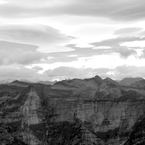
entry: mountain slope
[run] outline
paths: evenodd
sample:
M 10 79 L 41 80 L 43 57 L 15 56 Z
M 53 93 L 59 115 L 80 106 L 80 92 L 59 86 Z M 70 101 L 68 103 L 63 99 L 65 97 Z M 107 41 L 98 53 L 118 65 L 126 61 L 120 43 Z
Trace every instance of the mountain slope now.
M 139 93 L 140 89 L 129 87 L 125 87 L 120 85 L 115 81 L 109 78 L 103 79 L 96 75 L 95 77 L 88 79 L 81 80 L 81 79 L 66 80 L 58 82 L 53 85 L 31 84 L 22 91 L 17 92 L 1 92 L 1 97 L 4 101 L 1 101 L 0 109 L 2 120 L 3 128 L 7 133 L 7 125 L 17 129 L 8 134 L 9 135 L 15 134 L 14 138 L 18 139 L 29 145 L 49 144 L 53 145 L 80 145 L 83 143 L 89 145 L 96 145 L 103 144 L 107 145 L 111 144 L 111 142 L 117 145 L 121 144 L 126 141 L 133 127 L 138 121 L 141 116 L 144 116 L 145 104 L 145 94 Z M 13 87 L 17 87 L 17 85 L 13 85 Z
M 131 87 L 141 89 L 145 89 L 145 80 L 140 80 L 142 81 L 138 81 L 130 85 Z
M 134 83 L 145 79 L 138 77 L 136 78 L 125 78 L 120 81 L 119 84 L 124 86 L 128 86 Z
M 141 119 L 143 120 L 138 120 L 138 122 L 134 125 L 133 130 L 130 135 L 128 140 L 126 141 L 124 145 L 144 145 L 145 143 L 145 118 Z

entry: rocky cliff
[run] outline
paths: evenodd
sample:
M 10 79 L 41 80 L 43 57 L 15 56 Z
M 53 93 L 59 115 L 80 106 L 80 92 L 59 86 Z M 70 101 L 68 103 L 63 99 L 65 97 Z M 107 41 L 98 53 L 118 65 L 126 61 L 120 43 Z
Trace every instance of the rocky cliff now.
M 101 145 L 105 144 L 108 145 L 112 144 L 116 145 L 123 144 L 130 136 L 130 134 L 133 130 L 136 123 L 144 117 L 145 107 L 145 93 L 144 88 L 125 87 L 121 86 L 116 82 L 110 79 L 111 78 L 101 79 L 98 75 L 93 78 L 81 80 L 80 79 L 66 80 L 58 82 L 51 86 L 37 84 L 26 87 L 23 91 L 11 94 L 3 93 L 0 98 L 1 110 L 1 115 L 2 119 L 1 123 L 4 129 L 11 137 L 11 143 L 16 139 L 22 141 L 26 144 L 31 145 L 41 145 L 45 144 L 55 145 L 59 144 L 64 145 L 79 145 L 83 144 L 90 145 Z M 13 133 L 8 133 L 6 126 L 10 126 L 14 127 L 16 123 L 20 127 L 11 132 Z

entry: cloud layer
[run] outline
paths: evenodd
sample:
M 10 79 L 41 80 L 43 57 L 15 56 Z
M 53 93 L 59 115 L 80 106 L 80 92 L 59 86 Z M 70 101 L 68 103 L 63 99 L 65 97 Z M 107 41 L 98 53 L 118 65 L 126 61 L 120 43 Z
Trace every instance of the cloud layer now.
M 19 64 L 27 65 L 29 64 L 41 62 L 43 60 L 47 60 L 47 55 L 45 53 L 39 52 L 37 50 L 38 47 L 34 45 L 30 45 L 14 43 L 10 42 L 2 41 L 0 41 L 0 65 L 4 65 Z
M 3 17 L 37 17 L 44 16 L 46 17 L 52 15 L 50 16 L 59 15 L 76 15 L 85 16 L 102 17 L 109 18 L 115 20 L 125 21 L 140 20 L 145 18 L 145 8 L 144 10 L 145 1 L 143 0 L 116 0 L 118 1 L 112 0 L 84 0 L 64 0 L 60 2 L 59 0 L 53 0 L 55 1 L 47 0 L 42 0 L 44 1 L 36 0 L 24 0 L 26 1 L 20 0 L 5 0 L 7 3 L 1 5 L 0 8 L 0 16 Z
M 145 1 L 143 0 L 62 0 L 64 1 L 56 0 L 0 0 L 0 16 L 1 20 L 0 27 L 0 75 L 4 78 L 12 77 L 13 78 L 44 79 L 44 80 L 72 78 L 79 78 L 92 77 L 99 74 L 102 77 L 112 77 L 117 79 L 128 76 L 142 76 L 143 78 L 145 55 L 145 25 L 144 27 L 145 19 L 145 7 L 144 9 Z
M 53 70 L 47 70 L 45 73 L 49 79 L 55 80 L 57 77 L 60 80 L 65 79 L 82 78 L 90 78 L 96 76 L 94 75 L 98 75 L 102 77 L 103 78 L 109 77 L 114 79 L 118 80 L 122 79 L 126 77 L 145 77 L 145 66 L 138 67 L 134 66 L 130 66 L 122 65 L 123 66 L 119 66 L 113 69 L 105 68 L 98 68 L 94 69 L 90 68 L 83 68 L 65 67 L 60 67 Z
M 10 81 L 16 80 L 20 80 L 22 79 L 32 81 L 43 80 L 47 79 L 47 78 L 44 73 L 43 75 L 41 74 L 40 74 L 35 70 L 26 68 L 20 65 L 20 66 L 3 67 L 0 68 L 0 81 L 3 80 L 12 80 Z
M 69 51 L 71 50 L 65 47 L 59 46 L 60 44 L 69 42 L 72 38 L 69 37 L 59 32 L 60 31 L 49 26 L 39 25 L 16 25 L 12 24 L 10 25 L 0 25 L 0 40 L 4 41 L 8 41 L 11 42 L 27 44 L 34 45 L 38 46 L 40 51 L 49 52 L 54 52 L 59 51 L 57 52 L 65 51 Z

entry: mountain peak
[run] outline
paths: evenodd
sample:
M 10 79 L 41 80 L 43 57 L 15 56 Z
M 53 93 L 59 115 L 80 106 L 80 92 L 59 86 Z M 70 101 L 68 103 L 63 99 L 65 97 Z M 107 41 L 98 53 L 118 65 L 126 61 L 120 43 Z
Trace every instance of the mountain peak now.
M 102 78 L 100 76 L 96 75 L 94 78 L 95 81 L 100 84 L 102 83 Z
M 20 83 L 20 81 L 18 80 L 14 80 L 14 81 L 10 83 Z
M 105 82 L 117 85 L 119 85 L 118 82 L 117 82 L 114 80 L 108 77 L 107 76 L 104 80 Z

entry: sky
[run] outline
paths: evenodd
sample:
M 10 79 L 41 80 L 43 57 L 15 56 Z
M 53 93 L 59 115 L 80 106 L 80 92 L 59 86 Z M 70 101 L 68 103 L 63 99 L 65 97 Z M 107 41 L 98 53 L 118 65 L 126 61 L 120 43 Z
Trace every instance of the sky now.
M 88 78 L 97 75 L 101 76 L 102 78 L 109 77 L 116 80 L 119 80 L 125 77 L 145 77 L 145 0 L 0 0 L 0 81 L 9 80 L 16 80 L 41 81 L 50 81 L 77 78 Z

